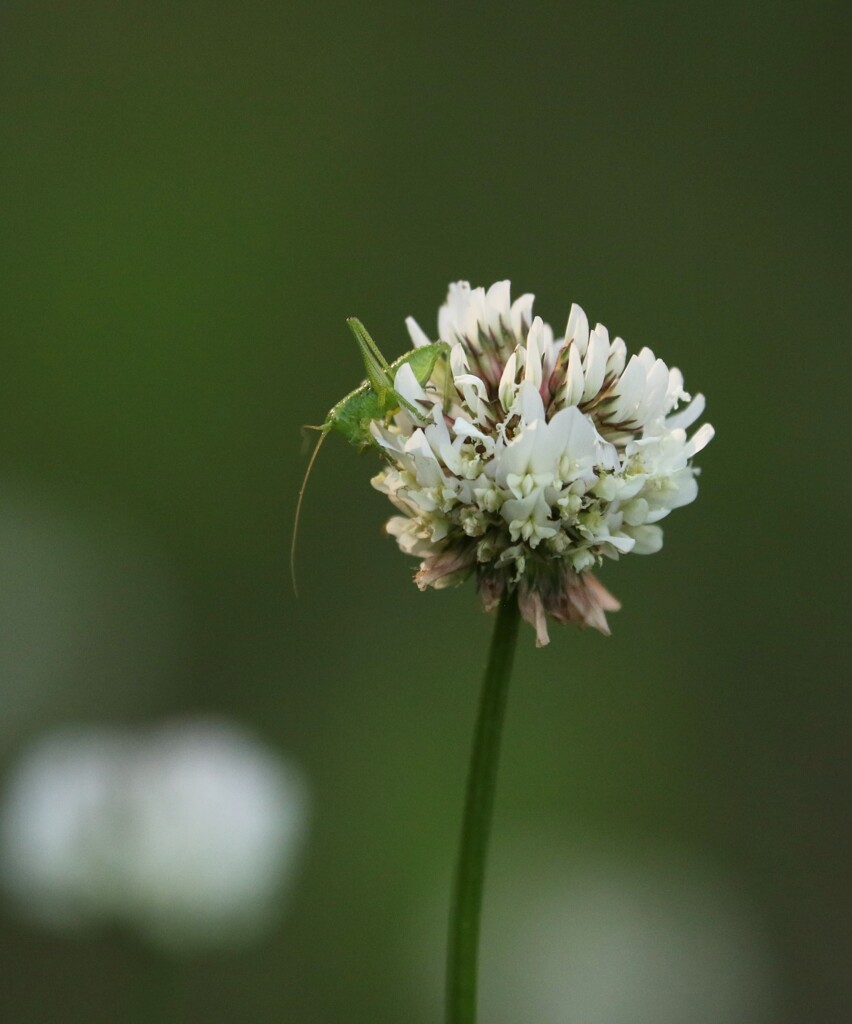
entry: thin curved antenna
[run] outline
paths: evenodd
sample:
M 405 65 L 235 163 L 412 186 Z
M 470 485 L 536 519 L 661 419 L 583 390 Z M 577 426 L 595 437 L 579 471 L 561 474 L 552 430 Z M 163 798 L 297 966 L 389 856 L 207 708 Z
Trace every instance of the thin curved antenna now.
M 321 447 L 329 432 L 325 427 L 307 426 L 303 429 L 317 430 L 322 433 L 315 446 L 311 456 L 299 491 L 293 527 L 290 552 L 290 567 L 294 596 L 298 597 L 295 566 L 295 556 L 300 515 L 305 491 L 314 463 Z

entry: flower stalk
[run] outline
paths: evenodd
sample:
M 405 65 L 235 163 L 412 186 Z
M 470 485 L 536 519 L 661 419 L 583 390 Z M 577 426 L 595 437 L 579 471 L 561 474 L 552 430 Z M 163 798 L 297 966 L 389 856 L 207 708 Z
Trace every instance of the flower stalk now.
M 450 917 L 447 967 L 446 1024 L 476 1024 L 478 956 L 481 911 L 488 843 L 492 818 L 502 729 L 520 616 L 516 593 L 505 594 L 500 602 L 483 683 L 469 772 L 458 862 Z

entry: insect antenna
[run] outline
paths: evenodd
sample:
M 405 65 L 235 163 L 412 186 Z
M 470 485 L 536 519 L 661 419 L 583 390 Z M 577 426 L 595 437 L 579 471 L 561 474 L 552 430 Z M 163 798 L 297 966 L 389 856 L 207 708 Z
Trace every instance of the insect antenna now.
M 301 454 L 304 455 L 309 449 L 309 440 L 307 436 L 307 431 L 322 432 L 327 432 L 328 428 L 327 426 L 305 424 L 300 427 L 300 431 L 302 435 Z
M 319 431 L 320 435 L 312 453 L 299 491 L 294 519 L 290 553 L 290 566 L 294 595 L 298 598 L 295 564 L 295 556 L 299 523 L 301 511 L 305 490 L 316 459 L 321 447 L 329 432 L 328 427 L 307 426 L 302 429 Z

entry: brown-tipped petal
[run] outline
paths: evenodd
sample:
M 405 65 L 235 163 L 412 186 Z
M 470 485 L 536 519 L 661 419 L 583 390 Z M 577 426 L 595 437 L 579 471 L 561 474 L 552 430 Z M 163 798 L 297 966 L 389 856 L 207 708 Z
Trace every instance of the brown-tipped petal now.
M 604 611 L 617 611 L 621 610 L 621 602 L 604 587 L 603 585 L 594 575 L 587 573 L 584 578 L 586 584 L 586 588 L 594 593 L 596 601 Z
M 505 590 L 505 577 L 503 573 L 490 572 L 481 574 L 478 583 L 478 591 L 484 611 L 488 613 L 493 611 L 497 608 Z
M 445 578 L 458 575 L 458 578 L 443 584 L 443 586 L 451 585 L 456 582 L 461 582 L 463 572 L 470 569 L 475 559 L 475 549 L 469 547 L 465 548 L 449 548 L 435 555 L 426 557 L 414 577 L 415 582 L 421 591 L 431 586 L 439 590 L 443 588 L 440 582 Z
M 611 635 L 605 614 L 607 610 L 617 610 L 620 606 L 616 599 L 590 574 L 584 574 L 576 579 L 569 587 L 569 599 L 577 614 L 577 618 L 582 625 L 593 628 L 605 635 Z
M 519 590 L 518 597 L 519 606 L 522 616 L 536 631 L 536 646 L 540 648 L 550 643 L 544 606 L 540 593 L 523 585 Z

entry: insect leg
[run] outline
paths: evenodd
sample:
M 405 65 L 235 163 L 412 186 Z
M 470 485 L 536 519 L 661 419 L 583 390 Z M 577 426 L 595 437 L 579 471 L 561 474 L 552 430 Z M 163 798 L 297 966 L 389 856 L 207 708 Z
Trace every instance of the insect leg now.
M 370 384 L 380 399 L 384 399 L 388 391 L 392 389 L 393 382 L 389 365 L 362 323 L 356 317 L 351 317 L 346 320 L 356 340 L 363 359 Z

